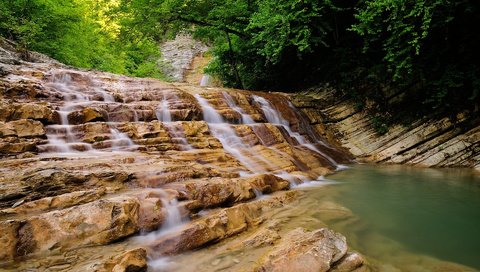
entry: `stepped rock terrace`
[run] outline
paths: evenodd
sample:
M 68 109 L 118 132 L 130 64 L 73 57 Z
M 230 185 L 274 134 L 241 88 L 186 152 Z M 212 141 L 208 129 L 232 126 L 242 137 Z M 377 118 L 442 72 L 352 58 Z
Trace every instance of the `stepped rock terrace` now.
M 4 249 L 0 255 L 0 267 L 8 269 L 107 271 L 160 270 L 162 258 L 207 246 L 233 236 L 253 231 L 259 227 L 268 226 L 268 214 L 293 201 L 302 193 L 293 189 L 299 185 L 323 181 L 323 176 L 343 167 L 352 160 L 349 154 L 321 138 L 283 94 L 253 92 L 215 88 L 204 88 L 74 69 L 52 62 L 25 62 L 17 59 L 14 52 L 4 51 L 2 56 L 0 86 L 0 169 L 0 227 Z M 286 240 L 274 248 L 270 247 L 276 238 L 267 243 L 260 240 L 257 246 L 273 250 L 269 257 L 261 258 L 251 269 L 274 271 L 299 266 L 299 260 L 321 251 L 322 257 L 308 260 L 322 271 L 345 266 L 354 268 L 363 267 L 363 260 L 359 254 L 351 260 L 344 237 L 327 229 L 311 232 L 299 229 L 285 236 Z M 290 240 L 302 239 L 307 248 L 301 246 L 289 250 L 290 260 L 283 260 L 282 245 Z

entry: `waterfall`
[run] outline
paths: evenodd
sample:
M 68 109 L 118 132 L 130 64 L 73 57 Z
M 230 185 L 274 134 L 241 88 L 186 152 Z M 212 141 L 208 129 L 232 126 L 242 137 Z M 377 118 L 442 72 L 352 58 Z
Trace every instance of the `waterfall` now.
M 172 119 L 169 107 L 169 103 L 165 96 L 164 96 L 161 102 L 157 108 L 156 113 L 157 119 L 162 122 L 171 122 L 172 120 Z
M 74 111 L 83 109 L 85 106 L 89 106 L 98 103 L 115 103 L 114 96 L 98 86 L 94 80 L 84 74 L 79 74 L 86 77 L 89 84 L 87 89 L 79 89 L 69 73 L 62 73 L 54 74 L 51 81 L 48 86 L 61 93 L 63 96 L 64 103 L 57 111 L 60 120 L 60 125 L 50 125 L 46 127 L 48 143 L 39 147 L 40 151 L 49 152 L 71 154 L 87 153 L 89 152 L 98 153 L 91 144 L 83 142 L 77 137 L 76 125 L 70 124 L 69 117 Z M 110 123 L 108 123 L 111 140 L 111 150 L 116 151 L 121 150 L 122 148 L 135 146 L 133 142 L 126 134 L 121 132 Z M 100 95 L 103 101 L 96 101 L 92 99 L 98 97 Z
M 177 140 L 181 146 L 182 150 L 192 150 L 193 148 L 188 142 L 185 136 L 185 134 L 181 125 L 181 123 L 175 123 L 171 122 L 173 123 L 164 123 L 164 125 L 168 132 L 172 140 Z
M 307 141 L 300 133 L 292 131 L 289 124 L 288 120 L 284 119 L 281 114 L 278 110 L 274 109 L 270 102 L 264 98 L 259 96 L 253 95 L 254 101 L 260 105 L 262 111 L 263 111 L 264 115 L 268 122 L 274 124 L 282 126 L 286 130 L 290 137 L 294 138 L 300 145 L 305 147 L 319 154 L 330 162 L 334 166 L 338 169 L 342 169 L 344 166 L 339 164 L 332 158 L 321 151 L 312 144 Z
M 243 110 L 243 109 L 236 105 L 236 104 L 233 99 L 228 93 L 224 91 L 222 93 L 225 98 L 225 100 L 230 108 L 234 110 L 241 115 L 243 124 L 255 124 L 255 122 L 251 117 L 250 115 L 246 114 Z
M 210 75 L 203 75 L 200 82 L 200 86 L 204 87 L 208 87 L 208 86 L 212 85 L 212 79 Z
M 111 143 L 112 141 L 112 145 L 111 147 L 113 151 L 117 151 L 121 150 L 122 147 L 131 147 L 136 145 L 133 142 L 125 133 L 121 133 L 117 128 L 110 128 L 110 132 L 112 136 Z
M 200 105 L 203 111 L 204 119 L 209 125 L 209 127 L 213 134 L 221 143 L 223 147 L 228 153 L 232 155 L 250 171 L 255 172 L 254 169 L 260 168 L 262 172 L 266 170 L 262 167 L 242 154 L 242 150 L 248 153 L 250 157 L 259 159 L 265 162 L 265 159 L 258 156 L 249 151 L 248 147 L 244 144 L 241 138 L 237 136 L 235 132 L 228 123 L 226 123 L 221 115 L 210 105 L 206 99 L 197 94 L 194 95 Z
M 189 221 L 188 217 L 182 216 L 182 209 L 178 203 L 178 199 L 174 197 L 172 198 L 167 192 L 162 189 L 152 189 L 160 194 L 160 200 L 162 204 L 162 208 L 165 218 L 162 224 L 158 230 L 149 233 L 145 235 L 134 237 L 134 240 L 141 243 L 146 243 L 148 244 L 154 242 L 163 237 L 176 230 L 185 224 Z
M 76 107 L 90 101 L 90 97 L 76 90 L 71 77 L 69 74 L 55 74 L 51 83 L 50 86 L 61 92 L 64 97 L 64 104 L 57 112 L 60 118 L 60 126 L 52 125 L 47 128 L 47 135 L 48 143 L 45 147 L 46 151 L 51 151 L 61 153 L 73 153 L 78 151 L 76 149 L 91 151 L 94 148 L 89 144 L 78 141 L 72 129 L 73 125 L 70 124 L 68 118 L 69 114 L 73 112 Z

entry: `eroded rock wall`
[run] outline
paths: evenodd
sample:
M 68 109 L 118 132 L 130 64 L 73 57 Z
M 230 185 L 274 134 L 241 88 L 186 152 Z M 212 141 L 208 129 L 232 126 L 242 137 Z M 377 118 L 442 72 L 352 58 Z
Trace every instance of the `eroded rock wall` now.
M 427 167 L 466 167 L 480 170 L 480 118 L 472 114 L 459 114 L 454 121 L 449 118 L 436 119 L 427 117 L 407 125 L 398 124 L 390 127 L 386 134 L 380 135 L 375 129 L 373 117 L 364 111 L 356 109 L 355 102 L 351 99 L 337 96 L 333 90 L 323 89 L 316 89 L 297 94 L 291 96 L 293 104 L 299 108 L 308 118 L 312 126 L 326 138 L 335 141 L 361 160 L 372 162 L 416 165 Z

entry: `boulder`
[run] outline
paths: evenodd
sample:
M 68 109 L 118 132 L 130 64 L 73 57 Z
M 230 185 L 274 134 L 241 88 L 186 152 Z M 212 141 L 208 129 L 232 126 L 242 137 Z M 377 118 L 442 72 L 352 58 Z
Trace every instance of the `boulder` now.
M 107 270 L 105 271 L 120 272 L 140 272 L 147 271 L 147 251 L 143 248 L 138 248 L 126 252 L 116 257 L 110 262 L 113 267 L 111 270 Z
M 302 228 L 298 228 L 287 233 L 263 260 L 261 266 L 255 269 L 255 271 L 289 271 L 308 272 L 312 271 L 321 272 L 325 272 L 330 270 L 335 262 L 339 261 L 347 252 L 347 246 L 345 237 L 326 228 L 310 232 Z
M 348 252 L 343 258 L 338 261 L 330 271 L 331 272 L 346 272 L 355 271 L 361 267 L 365 265 L 365 260 L 363 256 L 358 253 L 354 252 Z
M 42 123 L 38 121 L 27 119 L 20 119 L 22 120 L 13 121 L 5 123 L 0 123 L 0 137 L 14 136 L 17 137 L 24 138 L 45 137 L 45 131 L 44 127 Z
M 12 257 L 27 255 L 31 253 L 50 251 L 58 249 L 75 248 L 90 245 L 103 245 L 135 233 L 138 229 L 138 212 L 139 204 L 137 200 L 133 198 L 118 197 L 106 200 L 100 200 L 86 204 L 69 208 L 64 210 L 54 211 L 31 217 L 21 221 L 17 220 L 12 220 L 1 222 L 3 245 L 10 245 L 10 250 L 7 249 L 3 255 L 1 260 L 11 259 Z M 15 249 L 12 255 L 12 245 L 14 245 Z
M 12 120 L 25 119 L 31 119 L 40 121 L 44 123 L 53 123 L 53 112 L 51 108 L 46 104 L 28 103 L 23 104 L 15 104 L 15 109 L 11 117 Z

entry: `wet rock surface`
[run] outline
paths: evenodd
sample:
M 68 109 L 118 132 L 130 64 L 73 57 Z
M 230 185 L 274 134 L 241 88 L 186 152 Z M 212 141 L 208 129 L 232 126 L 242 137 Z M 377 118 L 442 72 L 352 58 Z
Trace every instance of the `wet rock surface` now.
M 25 61 L 8 46 L 2 48 L 0 59 L 2 73 L 0 79 L 0 171 L 0 241 L 3 247 L 0 257 L 0 269 L 38 271 L 145 271 L 167 256 L 175 256 L 258 230 L 258 234 L 249 238 L 240 246 L 256 248 L 274 244 L 281 238 L 268 219 L 267 214 L 294 201 L 299 194 L 293 187 L 333 172 L 339 165 L 350 161 L 350 155 L 333 147 L 311 129 L 283 94 L 267 94 L 217 88 L 203 88 L 177 83 L 167 83 L 151 79 L 130 78 L 113 74 L 72 69 L 38 55 L 34 61 Z

